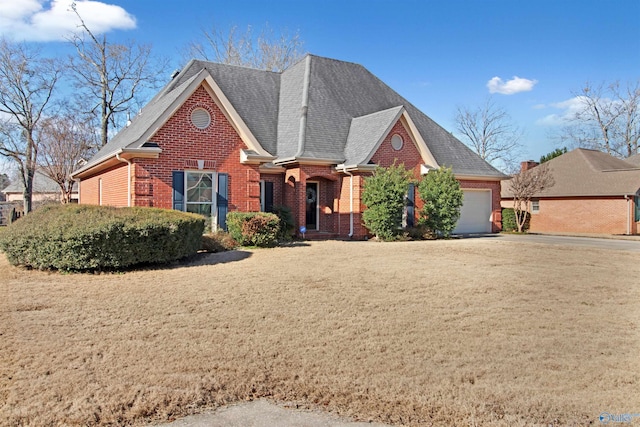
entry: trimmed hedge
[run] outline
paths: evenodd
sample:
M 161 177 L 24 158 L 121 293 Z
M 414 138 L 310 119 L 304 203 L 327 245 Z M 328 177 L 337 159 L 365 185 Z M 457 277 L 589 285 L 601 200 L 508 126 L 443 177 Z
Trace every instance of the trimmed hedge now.
M 271 247 L 277 245 L 280 232 L 280 218 L 276 215 L 272 213 L 258 212 L 229 212 L 226 221 L 229 233 L 233 239 L 241 245 L 246 246 Z
M 518 230 L 517 224 L 516 222 L 515 213 L 513 208 L 502 208 L 502 231 L 509 232 L 517 232 Z M 527 211 L 525 222 L 523 228 L 523 232 L 528 231 L 530 223 L 530 215 Z
M 110 269 L 120 269 L 144 263 L 165 263 L 181 259 L 196 253 L 200 247 L 205 220 L 201 216 L 177 211 L 152 208 L 119 208 L 71 204 L 44 206 L 12 224 L 0 236 L 0 248 L 5 252 L 10 263 L 33 268 L 80 271 Z

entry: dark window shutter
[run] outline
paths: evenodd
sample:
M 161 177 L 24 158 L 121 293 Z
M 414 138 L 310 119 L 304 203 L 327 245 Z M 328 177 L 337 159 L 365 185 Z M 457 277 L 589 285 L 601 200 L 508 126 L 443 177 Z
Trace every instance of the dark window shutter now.
M 218 176 L 218 185 L 217 204 L 218 226 L 222 229 L 226 231 L 227 230 L 226 223 L 226 216 L 228 212 L 228 174 L 220 173 Z
M 173 171 L 172 174 L 173 201 L 173 209 L 177 210 L 184 211 L 184 171 Z
M 407 194 L 407 218 L 406 222 L 408 227 L 414 227 L 415 207 L 415 184 L 411 183 L 409 186 Z
M 264 190 L 264 195 L 265 199 L 264 204 L 265 208 L 265 212 L 273 212 L 273 182 L 265 181 L 264 184 L 265 185 Z

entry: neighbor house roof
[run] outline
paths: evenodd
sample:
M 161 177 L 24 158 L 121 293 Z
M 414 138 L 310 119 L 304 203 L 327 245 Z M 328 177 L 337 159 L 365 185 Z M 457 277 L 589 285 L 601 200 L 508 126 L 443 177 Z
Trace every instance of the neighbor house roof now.
M 640 167 L 626 161 L 596 150 L 578 148 L 555 158 L 545 163 L 549 169 L 554 181 L 554 185 L 543 190 L 535 197 L 577 197 L 634 195 L 640 188 Z M 502 186 L 502 196 L 508 198 L 513 196 L 510 190 L 509 181 L 505 181 Z
M 33 193 L 60 193 L 60 188 L 56 182 L 48 176 L 40 171 L 36 170 L 33 183 Z M 24 186 L 22 180 L 16 179 L 1 191 L 5 194 L 22 194 L 24 190 Z M 75 182 L 72 190 L 77 191 L 77 185 Z
M 637 154 L 636 154 L 626 158 L 625 161 L 632 164 L 640 167 L 640 153 L 639 153 Z
M 230 104 L 259 146 L 278 163 L 307 160 L 324 161 L 331 164 L 358 164 L 366 159 L 379 141 L 379 137 L 388 133 L 401 113 L 414 129 L 416 139 L 423 145 L 421 153 L 434 160 L 437 166 L 451 166 L 455 174 L 500 179 L 506 177 L 359 64 L 309 55 L 281 73 L 258 70 L 204 61 L 193 60 L 146 105 L 128 127 L 120 132 L 81 169 L 74 174 L 85 171 L 124 150 L 138 150 L 153 142 L 152 134 L 166 117 L 179 106 L 180 101 L 190 94 L 205 81 Z

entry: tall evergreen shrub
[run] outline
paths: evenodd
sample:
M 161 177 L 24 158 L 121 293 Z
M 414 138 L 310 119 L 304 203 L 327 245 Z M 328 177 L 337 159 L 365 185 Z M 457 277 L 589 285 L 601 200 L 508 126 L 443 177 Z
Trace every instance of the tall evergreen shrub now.
M 364 178 L 364 188 L 361 201 L 367 206 L 363 213 L 363 221 L 366 228 L 378 238 L 385 240 L 393 239 L 398 233 L 402 226 L 402 216 L 406 202 L 405 198 L 411 179 L 411 172 L 406 170 L 403 164 L 397 165 L 395 164 L 387 168 L 377 167 L 372 176 Z
M 423 207 L 420 212 L 421 216 L 418 224 L 424 225 L 437 235 L 445 237 L 449 237 L 451 233 L 454 229 L 460 216 L 460 211 L 463 201 L 463 192 L 460 187 L 459 183 L 454 176 L 451 168 L 442 168 L 428 172 L 422 179 L 418 187 L 420 197 L 424 203 Z

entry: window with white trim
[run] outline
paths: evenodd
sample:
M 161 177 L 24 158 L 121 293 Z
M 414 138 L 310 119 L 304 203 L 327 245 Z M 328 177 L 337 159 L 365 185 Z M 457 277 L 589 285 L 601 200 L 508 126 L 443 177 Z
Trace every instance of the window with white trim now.
M 210 172 L 189 171 L 185 171 L 185 211 L 203 215 L 207 217 L 211 217 L 213 210 L 215 190 L 215 184 L 214 173 Z
M 538 213 L 540 209 L 539 200 L 532 200 L 531 203 L 531 213 Z

